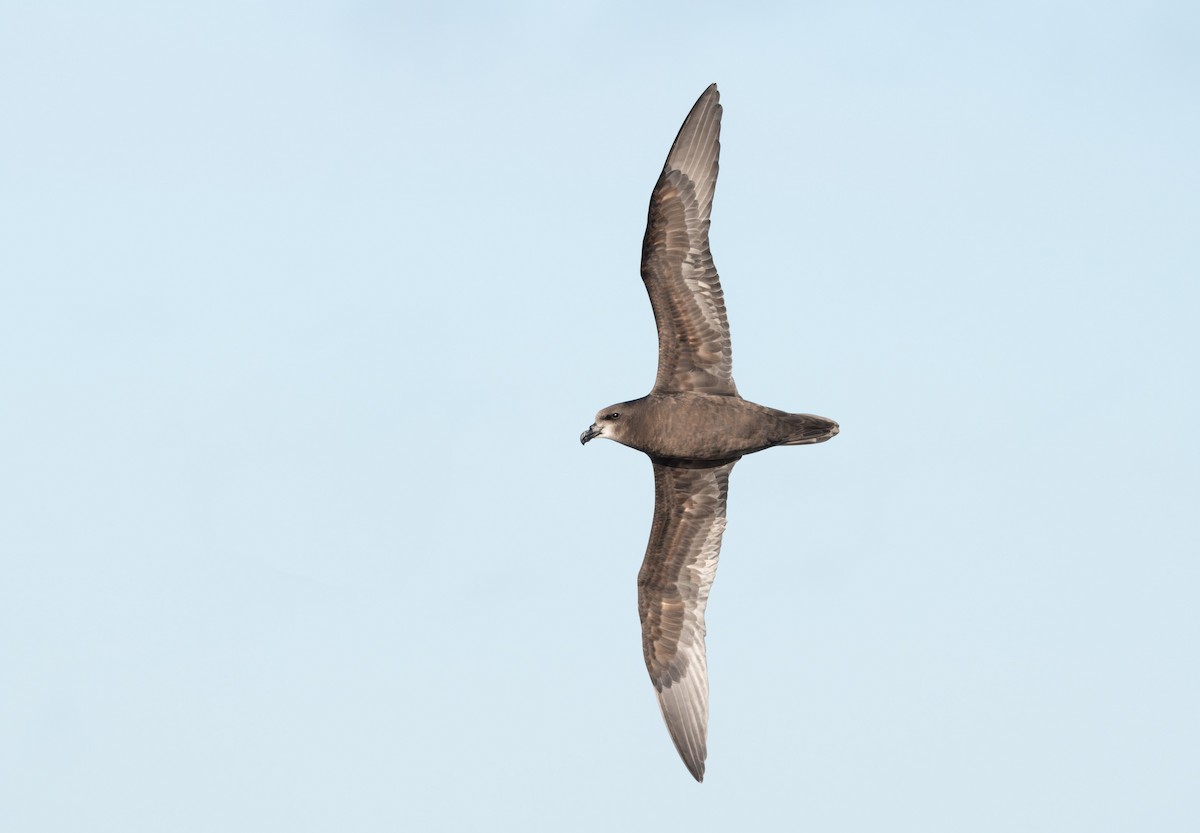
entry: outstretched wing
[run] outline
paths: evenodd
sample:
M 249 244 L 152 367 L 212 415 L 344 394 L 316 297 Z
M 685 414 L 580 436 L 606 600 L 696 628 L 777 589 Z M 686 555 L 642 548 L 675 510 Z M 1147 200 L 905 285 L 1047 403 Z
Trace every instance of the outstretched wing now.
M 645 661 L 669 732 L 684 763 L 699 782 L 704 778 L 708 698 L 704 613 L 715 572 L 725 523 L 729 473 L 736 461 L 704 468 L 671 467 L 655 461 L 655 510 L 650 539 L 639 575 L 639 605 Z
M 733 384 L 733 349 L 730 345 L 730 325 L 725 313 L 725 299 L 708 244 L 708 216 L 713 207 L 713 193 L 721 148 L 721 97 L 713 83 L 698 100 L 680 129 L 650 200 L 650 209 L 646 224 L 646 238 L 642 242 L 642 275 L 659 330 L 659 374 L 654 383 L 654 392 L 693 390 L 714 394 L 737 396 L 737 386 Z
M 688 115 L 672 147 L 651 198 L 640 269 L 654 310 L 659 338 L 659 363 L 654 392 L 696 391 L 713 394 L 737 395 L 732 373 L 732 353 L 728 323 L 719 278 L 709 250 L 709 218 L 718 169 L 721 108 L 715 83 L 703 93 Z

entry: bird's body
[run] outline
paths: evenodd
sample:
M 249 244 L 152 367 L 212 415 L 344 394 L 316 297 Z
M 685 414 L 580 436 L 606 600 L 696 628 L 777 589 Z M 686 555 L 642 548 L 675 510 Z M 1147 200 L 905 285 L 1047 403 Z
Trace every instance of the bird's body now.
M 600 435 L 613 439 L 663 461 L 726 462 L 778 445 L 806 444 L 828 439 L 829 421 L 808 414 L 793 414 L 757 404 L 735 395 L 717 395 L 687 391 L 648 394 L 643 398 L 615 405 L 600 414 L 598 424 L 609 422 Z M 604 419 L 610 413 L 620 414 L 616 420 Z
M 659 367 L 651 394 L 602 409 L 580 442 L 603 436 L 646 453 L 652 459 L 655 481 L 655 509 L 650 538 L 637 584 L 645 663 L 672 739 L 693 777 L 702 781 L 705 767 L 708 694 L 704 615 L 724 531 L 729 473 L 739 457 L 779 445 L 805 445 L 825 441 L 838 433 L 837 422 L 813 415 L 788 413 L 742 399 L 732 378 L 732 351 L 723 294 L 708 246 L 709 217 L 718 168 L 721 108 L 716 85 L 711 85 L 695 104 L 679 132 L 651 198 L 642 257 L 642 276 L 654 311 L 659 337 Z

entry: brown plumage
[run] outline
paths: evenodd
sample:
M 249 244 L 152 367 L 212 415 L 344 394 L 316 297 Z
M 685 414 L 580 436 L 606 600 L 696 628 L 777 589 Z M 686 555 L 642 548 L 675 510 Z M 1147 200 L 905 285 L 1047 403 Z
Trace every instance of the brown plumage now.
M 722 290 L 708 245 L 709 218 L 718 169 L 721 108 L 715 83 L 696 102 L 677 136 L 652 195 L 644 241 L 641 272 L 653 308 L 659 336 L 659 362 L 656 383 L 648 396 L 601 409 L 580 442 L 603 436 L 647 453 L 652 458 L 655 480 L 655 509 L 650 538 L 638 581 L 644 657 L 668 730 L 687 768 L 699 782 L 704 778 L 708 697 L 704 614 L 724 531 L 729 473 L 739 457 L 777 445 L 804 445 L 826 441 L 838 433 L 837 423 L 822 417 L 778 411 L 740 398 L 732 376 L 732 350 Z

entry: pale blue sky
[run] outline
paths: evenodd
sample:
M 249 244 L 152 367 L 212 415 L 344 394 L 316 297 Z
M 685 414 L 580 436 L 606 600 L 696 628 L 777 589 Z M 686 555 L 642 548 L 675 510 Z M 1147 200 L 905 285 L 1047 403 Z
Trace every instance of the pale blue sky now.
M 378 2 L 1 3 L 0 12 L 0 824 L 5 831 L 788 830 L 835 831 L 1193 831 L 1200 827 L 1200 442 L 1200 155 L 1200 15 L 1192 3 L 786 3 L 394 4 Z M 648 193 L 687 108 L 712 80 L 721 86 L 726 120 L 711 242 L 729 303 L 738 387 L 750 399 L 841 421 L 833 443 L 747 457 L 732 474 L 728 533 L 709 610 L 710 752 L 706 783 L 692 782 L 666 736 L 641 659 L 634 584 L 651 519 L 652 480 L 646 459 L 612 443 L 578 444 L 597 407 L 646 393 L 654 377 L 656 336 L 637 268 Z

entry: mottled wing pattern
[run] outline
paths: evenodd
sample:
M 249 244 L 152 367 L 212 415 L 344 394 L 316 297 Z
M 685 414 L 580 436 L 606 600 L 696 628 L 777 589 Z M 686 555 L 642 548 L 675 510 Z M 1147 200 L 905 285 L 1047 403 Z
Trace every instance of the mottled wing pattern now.
M 673 145 L 651 198 L 643 247 L 641 271 L 653 308 L 659 335 L 659 363 L 654 392 L 692 391 L 736 396 L 737 392 L 732 375 L 732 349 L 722 290 L 709 248 L 710 212 L 718 171 L 720 121 L 722 112 L 715 84 L 706 89 L 687 117 Z
M 704 612 L 715 573 L 725 523 L 729 473 L 736 461 L 704 468 L 673 467 L 655 461 L 655 511 L 648 547 L 639 575 L 639 606 L 646 666 L 656 690 L 662 713 L 676 748 L 692 775 L 699 781 L 704 777 L 708 699 Z

